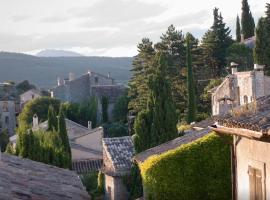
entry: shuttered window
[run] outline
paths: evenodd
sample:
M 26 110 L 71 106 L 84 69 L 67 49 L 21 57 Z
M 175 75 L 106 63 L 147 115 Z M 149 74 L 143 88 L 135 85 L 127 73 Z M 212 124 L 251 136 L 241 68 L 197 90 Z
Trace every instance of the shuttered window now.
M 249 166 L 248 175 L 249 173 L 249 182 L 250 196 L 250 200 L 263 200 L 263 196 L 262 181 L 262 171 L 258 169 L 254 168 L 253 168 Z

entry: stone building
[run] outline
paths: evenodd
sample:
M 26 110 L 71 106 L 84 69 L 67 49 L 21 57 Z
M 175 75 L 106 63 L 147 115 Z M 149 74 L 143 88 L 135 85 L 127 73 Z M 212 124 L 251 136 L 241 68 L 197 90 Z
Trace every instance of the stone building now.
M 23 106 L 28 102 L 37 98 L 41 97 L 41 95 L 40 91 L 35 89 L 30 89 L 32 90 L 29 90 L 20 95 L 20 107 L 22 111 Z
M 6 99 L 7 100 L 3 99 L 0 102 L 0 126 L 1 130 L 7 130 L 9 135 L 11 136 L 14 135 L 16 126 L 16 115 L 18 111 L 18 109 L 14 100 Z
M 270 149 L 270 96 L 266 96 L 257 99 L 257 101 L 247 106 L 241 107 L 243 109 L 237 108 L 230 114 L 217 117 L 216 122 L 212 129 L 219 134 L 233 135 L 232 151 L 232 155 L 233 195 L 233 199 L 246 200 L 266 200 L 270 199 L 270 159 L 269 155 Z
M 2 156 L 0 151 L 0 200 L 17 200 L 21 199 L 28 200 L 68 200 L 72 199 L 81 200 L 89 200 L 90 198 L 81 181 L 77 174 L 69 170 L 56 167 L 27 159 L 25 159 L 7 154 L 2 154 Z
M 115 80 L 111 78 L 109 73 L 107 76 L 95 72 L 87 71 L 89 72 L 77 78 L 75 78 L 74 74 L 70 74 L 68 79 L 62 79 L 58 78 L 58 85 L 51 90 L 51 96 L 58 99 L 62 101 L 72 102 L 75 103 L 79 103 L 87 101 L 92 97 L 97 97 L 99 106 L 98 107 L 98 118 L 100 121 L 101 115 L 101 98 L 104 96 L 108 98 L 109 102 L 108 109 L 109 119 L 111 119 L 111 113 L 113 106 L 117 99 L 125 90 L 125 86 L 115 84 Z
M 102 142 L 103 146 L 103 159 L 104 163 L 102 171 L 105 175 L 105 198 L 108 200 L 127 200 L 129 196 L 127 189 L 123 181 L 123 177 L 130 175 L 130 172 L 132 164 L 132 157 L 134 154 L 134 146 L 132 140 L 130 136 L 125 137 L 107 138 L 103 138 Z
M 264 75 L 263 66 L 260 66 L 255 63 L 253 71 L 237 72 L 237 66 L 232 66 L 232 74 L 228 75 L 220 85 L 212 90 L 212 114 L 213 116 L 226 113 L 233 108 L 252 102 L 259 98 L 270 94 L 270 77 Z

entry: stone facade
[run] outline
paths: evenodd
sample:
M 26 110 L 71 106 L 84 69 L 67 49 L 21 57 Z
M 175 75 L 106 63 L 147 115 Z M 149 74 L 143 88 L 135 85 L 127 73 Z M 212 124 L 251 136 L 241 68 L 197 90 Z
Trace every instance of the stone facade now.
M 15 134 L 16 122 L 16 106 L 14 101 L 8 100 L 6 101 L 0 101 L 0 121 L 1 125 L 0 126 L 2 130 L 7 130 L 9 135 L 11 136 Z
M 20 106 L 22 111 L 23 106 L 28 102 L 37 98 L 41 97 L 41 95 L 39 91 L 34 89 L 30 89 L 32 90 L 29 90 L 20 95 Z
M 213 116 L 222 114 L 226 114 L 230 110 L 235 107 L 241 106 L 254 101 L 259 98 L 270 94 L 270 77 L 264 75 L 263 70 L 256 65 L 254 65 L 258 67 L 252 71 L 244 72 L 238 72 L 234 67 L 233 73 L 225 78 L 221 85 L 216 88 L 212 93 L 212 114 Z
M 70 75 L 70 78 L 64 80 L 58 79 L 58 86 L 52 89 L 51 96 L 58 99 L 62 101 L 72 102 L 75 103 L 79 103 L 87 101 L 92 97 L 96 97 L 98 100 L 98 117 L 99 122 L 101 119 L 101 97 L 106 96 L 109 101 L 108 110 L 109 120 L 112 116 L 112 110 L 115 103 L 118 97 L 124 93 L 125 89 L 123 86 L 117 85 L 115 84 L 113 79 L 109 76 L 105 76 L 94 72 L 89 72 L 77 78 L 74 78 L 74 75 Z

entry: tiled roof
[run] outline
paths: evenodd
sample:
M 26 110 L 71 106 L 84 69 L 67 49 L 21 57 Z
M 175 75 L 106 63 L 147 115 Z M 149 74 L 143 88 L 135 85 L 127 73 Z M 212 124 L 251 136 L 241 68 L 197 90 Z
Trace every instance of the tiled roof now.
M 101 169 L 103 162 L 102 158 L 97 160 L 83 160 L 73 161 L 72 164 L 72 170 L 76 171 L 79 174 L 87 173 L 93 171 L 97 171 Z
M 103 138 L 102 143 L 103 143 L 103 147 L 106 154 L 110 160 L 115 171 L 122 170 L 128 170 L 131 168 L 132 162 L 132 158 L 134 154 L 134 147 L 132 139 L 129 135 L 125 137 L 107 138 Z
M 24 200 L 68 200 L 72 199 L 81 200 L 89 200 L 90 198 L 88 194 L 82 184 L 79 178 L 74 172 L 64 169 L 29 160 L 6 154 L 2 154 L 0 164 L 0 199 L 3 200 L 23 199 Z
M 155 155 L 159 155 L 168 151 L 171 150 L 175 149 L 180 146 L 194 141 L 206 135 L 211 132 L 211 130 L 207 128 L 205 129 L 204 129 L 197 131 L 190 132 L 184 135 L 173 140 L 147 150 L 136 155 L 134 158 L 137 162 L 143 162 L 149 158 L 151 156 Z

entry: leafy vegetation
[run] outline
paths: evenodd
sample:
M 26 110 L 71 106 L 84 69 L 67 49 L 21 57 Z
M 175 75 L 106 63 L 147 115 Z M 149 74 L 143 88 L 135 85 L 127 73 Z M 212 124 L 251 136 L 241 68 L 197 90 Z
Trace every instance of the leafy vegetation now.
M 152 200 L 190 199 L 197 200 L 226 200 L 231 199 L 231 174 L 230 145 L 231 138 L 229 137 L 223 138 L 212 133 L 191 143 L 183 145 L 176 149 L 160 155 L 149 157 L 144 163 L 140 164 L 141 171 L 145 194 L 147 195 L 147 199 Z

